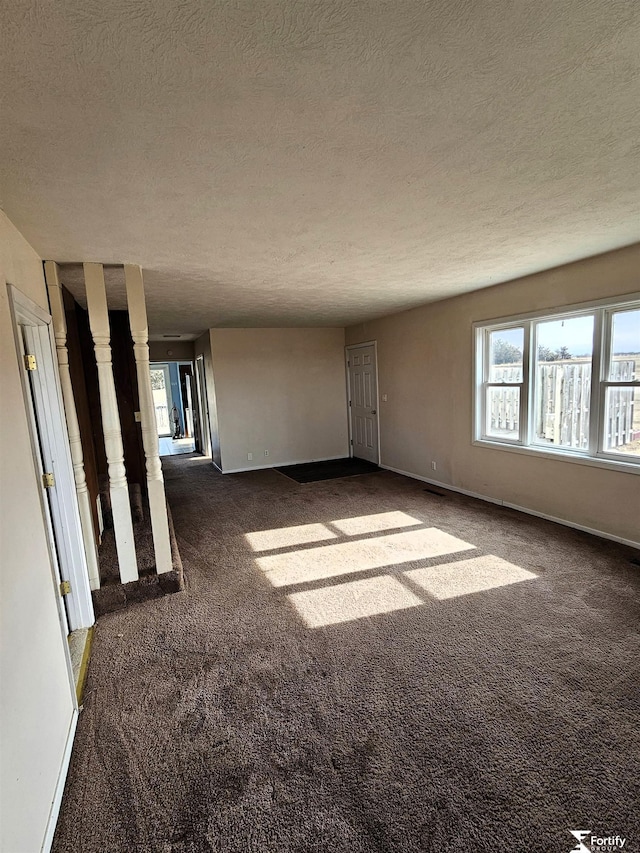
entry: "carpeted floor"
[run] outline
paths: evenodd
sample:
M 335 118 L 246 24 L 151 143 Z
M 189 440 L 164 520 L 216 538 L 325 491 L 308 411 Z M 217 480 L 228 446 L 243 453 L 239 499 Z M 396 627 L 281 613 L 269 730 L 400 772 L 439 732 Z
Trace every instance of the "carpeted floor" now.
M 222 476 L 198 456 L 162 460 L 185 574 L 186 591 L 103 616 L 96 627 L 87 687 L 55 842 L 54 853 L 196 853 L 213 850 L 228 853 L 367 853 L 568 851 L 577 845 L 570 828 L 626 836 L 629 851 L 640 847 L 639 714 L 638 691 L 640 569 L 630 561 L 638 553 L 550 523 L 450 493 L 442 497 L 425 492 L 423 484 L 386 472 L 300 486 L 272 471 Z

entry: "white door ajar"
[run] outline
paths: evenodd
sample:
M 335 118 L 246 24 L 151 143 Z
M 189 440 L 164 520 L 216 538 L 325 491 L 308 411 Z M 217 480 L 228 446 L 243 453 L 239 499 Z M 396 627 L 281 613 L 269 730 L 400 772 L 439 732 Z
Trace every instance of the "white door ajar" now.
M 353 456 L 379 464 L 378 435 L 376 353 L 375 343 L 347 349 L 352 452 Z
M 60 619 L 65 638 L 70 631 L 90 627 L 95 621 L 73 468 L 63 406 L 62 394 L 55 364 L 55 344 L 50 316 L 18 290 L 8 285 L 18 360 L 22 366 L 20 371 L 35 467 L 40 483 L 41 507 L 49 541 L 51 564 Z M 68 668 L 73 695 L 75 691 L 70 661 L 67 655 Z

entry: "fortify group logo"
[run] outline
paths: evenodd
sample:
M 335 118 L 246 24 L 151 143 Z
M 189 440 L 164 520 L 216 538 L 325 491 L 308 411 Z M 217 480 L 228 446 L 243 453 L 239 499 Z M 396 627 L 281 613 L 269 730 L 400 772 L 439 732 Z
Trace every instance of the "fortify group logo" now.
M 617 835 L 601 836 L 596 834 L 592 834 L 592 830 L 568 830 L 579 843 L 569 853 L 615 853 L 615 851 L 622 851 L 626 844 L 627 839 Z

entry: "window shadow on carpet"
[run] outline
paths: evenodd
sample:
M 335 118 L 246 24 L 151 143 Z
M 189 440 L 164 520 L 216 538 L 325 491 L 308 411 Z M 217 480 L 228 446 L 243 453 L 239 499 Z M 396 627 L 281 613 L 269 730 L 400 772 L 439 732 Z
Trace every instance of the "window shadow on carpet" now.
M 308 627 L 316 628 L 419 606 L 429 602 L 442 601 L 535 579 L 537 575 L 493 554 L 478 554 L 476 546 L 403 512 L 395 511 L 344 519 L 247 533 L 244 538 L 256 553 L 256 563 L 272 586 L 280 589 Z

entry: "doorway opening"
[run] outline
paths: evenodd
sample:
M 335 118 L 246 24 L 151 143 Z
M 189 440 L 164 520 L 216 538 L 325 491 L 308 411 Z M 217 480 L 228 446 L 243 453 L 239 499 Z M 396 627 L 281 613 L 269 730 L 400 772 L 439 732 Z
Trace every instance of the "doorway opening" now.
M 196 449 L 195 432 L 195 423 L 198 416 L 194 413 L 195 393 L 193 363 L 189 361 L 169 361 L 150 363 L 151 382 L 159 441 L 159 455 L 163 456 L 190 453 Z

